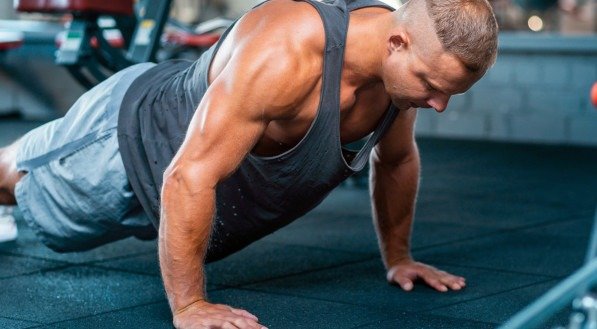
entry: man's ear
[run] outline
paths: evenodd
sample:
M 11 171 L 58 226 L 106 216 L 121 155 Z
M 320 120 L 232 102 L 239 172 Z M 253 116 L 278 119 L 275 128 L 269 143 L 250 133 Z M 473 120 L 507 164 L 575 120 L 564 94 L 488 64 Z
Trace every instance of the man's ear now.
M 405 31 L 397 31 L 391 35 L 389 39 L 388 46 L 390 52 L 393 52 L 407 49 L 410 45 L 410 40 L 408 36 Z

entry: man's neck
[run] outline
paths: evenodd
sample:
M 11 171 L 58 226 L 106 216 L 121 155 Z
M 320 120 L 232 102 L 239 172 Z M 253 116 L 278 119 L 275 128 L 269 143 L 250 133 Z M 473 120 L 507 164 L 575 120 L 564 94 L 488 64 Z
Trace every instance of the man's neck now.
M 345 50 L 344 61 L 344 78 L 346 82 L 357 89 L 364 86 L 380 82 L 382 61 L 386 53 L 387 48 L 386 43 L 388 32 L 392 26 L 394 21 L 393 14 L 382 8 L 367 8 L 351 14 Z

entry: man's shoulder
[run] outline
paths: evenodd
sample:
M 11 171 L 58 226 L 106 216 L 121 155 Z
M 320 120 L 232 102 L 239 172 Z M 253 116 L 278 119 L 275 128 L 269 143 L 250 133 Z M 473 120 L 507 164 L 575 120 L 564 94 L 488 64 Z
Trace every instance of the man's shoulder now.
M 271 0 L 249 12 L 239 21 L 240 29 L 242 34 L 251 37 L 265 38 L 270 41 L 278 43 L 283 43 L 291 49 L 299 49 L 303 54 L 311 50 L 322 53 L 325 45 L 325 32 L 322 19 L 316 9 L 310 4 L 304 1 L 282 0 Z

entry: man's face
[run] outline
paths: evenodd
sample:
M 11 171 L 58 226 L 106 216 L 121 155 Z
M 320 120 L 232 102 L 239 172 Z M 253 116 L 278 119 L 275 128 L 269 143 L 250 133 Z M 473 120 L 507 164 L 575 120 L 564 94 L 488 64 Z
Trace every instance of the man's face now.
M 444 51 L 437 39 L 424 43 L 410 44 L 390 52 L 383 65 L 383 81 L 386 91 L 391 97 L 393 103 L 398 109 L 419 108 L 433 108 L 440 113 L 445 110 L 452 95 L 462 93 L 469 89 L 482 75 L 470 73 L 456 56 Z

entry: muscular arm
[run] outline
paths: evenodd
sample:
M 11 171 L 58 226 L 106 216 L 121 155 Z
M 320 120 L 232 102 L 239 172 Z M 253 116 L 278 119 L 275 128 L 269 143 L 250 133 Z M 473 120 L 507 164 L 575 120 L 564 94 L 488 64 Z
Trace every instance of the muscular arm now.
M 203 263 L 209 241 L 215 209 L 215 190 L 218 183 L 233 173 L 263 134 L 270 121 L 293 116 L 294 104 L 304 98 L 317 82 L 312 73 L 302 63 L 314 61 L 308 47 L 302 47 L 300 52 L 296 51 L 296 40 L 272 44 L 253 26 L 250 16 L 239 23 L 233 36 L 244 35 L 242 39 L 236 40 L 234 49 L 230 51 L 224 64 L 218 63 L 219 71 L 199 105 L 190 124 L 185 140 L 165 173 L 161 197 L 162 204 L 159 234 L 159 251 L 160 265 L 165 288 L 174 317 L 174 325 L 180 328 L 200 325 L 217 328 L 231 326 L 258 328 L 256 318 L 245 311 L 233 309 L 227 306 L 210 304 L 206 301 L 204 267 Z
M 215 188 L 218 182 L 232 173 L 263 131 L 267 123 L 262 117 L 262 113 L 253 109 L 237 110 L 243 108 L 219 82 L 215 82 L 201 103 L 193 119 L 185 141 L 164 176 L 164 184 L 162 190 L 162 204 L 159 234 L 159 248 L 160 264 L 165 287 L 174 314 L 192 303 L 205 299 L 204 286 L 203 262 L 212 226 L 212 220 L 215 210 Z M 214 102 L 215 98 L 221 100 L 216 108 Z
M 415 108 L 400 113 L 389 131 L 375 148 L 371 158 L 371 179 L 374 223 L 378 234 L 380 249 L 384 263 L 388 271 L 387 276 L 388 281 L 399 284 L 404 290 L 411 290 L 415 280 L 421 279 L 438 291 L 446 291 L 450 289 L 458 290 L 465 286 L 464 278 L 452 275 L 428 265 L 413 261 L 410 251 L 410 240 L 415 211 L 415 205 L 419 181 L 420 165 L 419 153 L 414 138 Z
M 389 268 L 410 257 L 410 238 L 419 179 L 420 163 L 418 151 L 413 134 L 413 127 L 417 110 L 412 109 L 400 113 L 387 135 L 383 139 L 376 147 L 371 157 L 371 186 L 373 213 L 374 221 L 379 239 L 380 249 L 385 266 Z

